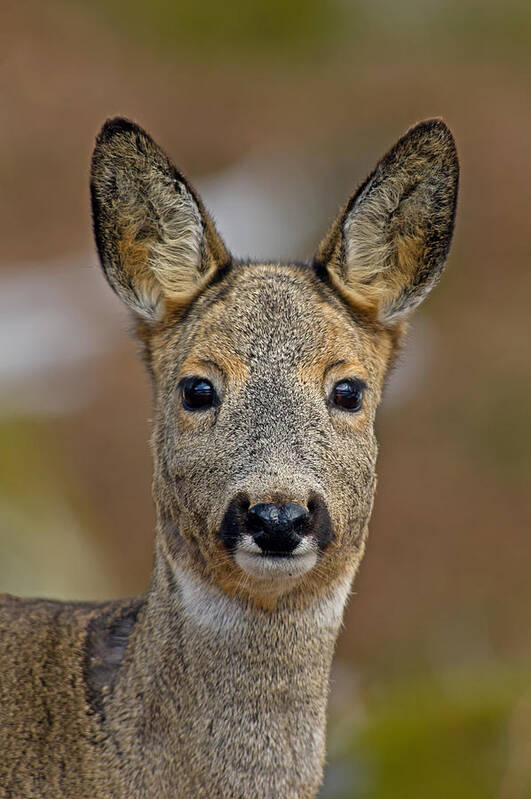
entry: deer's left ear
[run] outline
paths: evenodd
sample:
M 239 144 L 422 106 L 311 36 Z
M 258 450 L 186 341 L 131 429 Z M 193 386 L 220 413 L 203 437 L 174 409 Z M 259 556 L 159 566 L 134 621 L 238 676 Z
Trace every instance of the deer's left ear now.
M 384 324 L 393 324 L 418 305 L 437 282 L 445 263 L 452 237 L 456 207 L 459 167 L 454 140 L 447 126 L 441 120 L 429 120 L 420 123 L 405 134 L 383 158 L 340 213 L 318 250 L 315 261 L 316 267 L 350 305 L 362 309 Z

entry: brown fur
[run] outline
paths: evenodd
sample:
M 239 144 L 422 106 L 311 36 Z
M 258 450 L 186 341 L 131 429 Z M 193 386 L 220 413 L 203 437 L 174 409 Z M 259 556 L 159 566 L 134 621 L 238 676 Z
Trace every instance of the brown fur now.
M 96 241 L 107 280 L 133 311 L 154 389 L 153 490 L 158 519 L 154 578 L 146 597 L 101 605 L 73 605 L 6 598 L 0 606 L 0 796 L 130 799 L 137 797 L 278 797 L 313 798 L 322 778 L 326 703 L 330 664 L 348 590 L 363 555 L 376 482 L 374 420 L 385 376 L 404 332 L 409 312 L 438 280 L 449 247 L 454 218 L 458 168 L 452 136 L 441 121 L 423 122 L 400 139 L 345 207 L 322 242 L 313 265 L 236 263 L 231 258 L 193 189 L 143 130 L 123 119 L 107 122 L 97 140 L 91 172 Z M 273 569 L 257 577 L 236 562 L 239 545 L 229 550 L 219 531 L 239 496 L 249 503 L 290 501 L 311 508 L 315 527 L 309 539 L 316 553 L 320 533 L 327 535 L 306 572 Z M 212 381 L 220 402 L 196 414 L 182 407 L 180 381 L 195 375 Z M 366 382 L 364 402 L 359 412 L 345 412 L 330 401 L 335 383 L 355 378 Z

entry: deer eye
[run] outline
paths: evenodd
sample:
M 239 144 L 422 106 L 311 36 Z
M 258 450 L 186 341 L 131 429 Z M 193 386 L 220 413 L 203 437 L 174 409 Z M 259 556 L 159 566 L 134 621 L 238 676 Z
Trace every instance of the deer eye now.
M 190 377 L 181 381 L 182 403 L 184 408 L 189 411 L 204 410 L 208 409 L 217 404 L 218 400 L 215 390 L 211 382 L 205 378 L 195 377 Z
M 331 397 L 332 403 L 344 410 L 355 412 L 361 410 L 363 402 L 363 396 L 366 385 L 364 381 L 359 379 L 350 379 L 340 381 L 334 386 Z

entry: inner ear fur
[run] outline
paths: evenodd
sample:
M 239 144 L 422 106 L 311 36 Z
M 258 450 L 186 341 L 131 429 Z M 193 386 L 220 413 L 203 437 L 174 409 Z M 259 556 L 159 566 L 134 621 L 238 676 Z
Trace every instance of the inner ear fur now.
M 116 118 L 106 122 L 97 138 L 92 160 L 91 177 L 91 194 L 95 238 L 102 266 L 109 283 L 125 303 L 141 318 L 152 321 L 161 319 L 167 311 L 185 307 L 212 281 L 218 271 L 229 264 L 230 257 L 201 201 L 190 184 L 178 171 L 167 156 L 141 127 L 126 119 Z
M 439 279 L 449 251 L 454 225 L 458 185 L 459 166 L 454 139 L 448 127 L 440 120 L 427 120 L 410 129 L 381 160 L 339 214 L 317 252 L 314 264 L 349 304 L 385 324 L 403 320 L 409 311 L 418 305 Z

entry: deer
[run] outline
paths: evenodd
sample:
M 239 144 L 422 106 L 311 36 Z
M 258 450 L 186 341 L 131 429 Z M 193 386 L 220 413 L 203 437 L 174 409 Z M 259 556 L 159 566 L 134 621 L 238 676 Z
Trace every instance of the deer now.
M 141 798 L 304 799 L 315 797 L 323 779 L 327 704 L 332 659 L 347 600 L 365 550 L 376 485 L 375 415 L 386 378 L 403 343 L 411 313 L 438 282 L 448 255 L 454 227 L 459 169 L 454 137 L 440 118 L 419 122 L 396 142 L 339 212 L 310 262 L 244 261 L 231 256 L 195 189 L 142 127 L 124 118 L 108 119 L 97 137 L 91 168 L 92 215 L 97 250 L 107 282 L 130 311 L 153 389 L 153 493 L 157 522 L 152 580 L 145 595 L 101 603 L 69 603 L 2 596 L 0 603 L 0 796 L 11 799 L 130 799 Z

